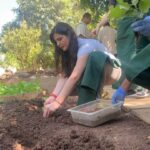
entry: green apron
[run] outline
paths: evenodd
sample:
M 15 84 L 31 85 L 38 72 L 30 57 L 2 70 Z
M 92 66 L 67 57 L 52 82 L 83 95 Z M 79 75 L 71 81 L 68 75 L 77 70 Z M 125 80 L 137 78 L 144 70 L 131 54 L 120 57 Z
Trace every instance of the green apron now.
M 78 98 L 79 96 L 78 101 L 77 105 L 78 105 L 89 102 L 89 101 L 96 100 L 97 96 L 101 86 L 102 86 L 103 80 L 103 73 L 105 64 L 108 59 L 110 63 L 113 64 L 114 67 L 118 67 L 119 66 L 119 62 L 116 60 L 114 60 L 110 59 L 108 55 L 107 55 L 103 52 L 97 51 L 93 51 L 89 56 L 85 70 L 81 78 L 78 83 L 77 88 Z
M 131 27 L 131 25 L 135 20 L 136 22 L 136 18 L 128 17 L 127 17 L 123 19 L 118 23 L 117 48 L 118 57 L 120 60 L 122 65 L 122 69 L 125 74 L 123 74 L 121 79 L 120 82 L 120 84 L 125 77 L 132 82 L 142 86 L 149 89 L 150 87 L 150 74 L 149 70 L 150 64 L 150 57 L 149 59 L 150 53 L 150 42 L 148 38 L 141 35 L 138 38 L 138 40 L 136 40 L 135 35 Z M 146 81 L 147 79 L 147 83 Z
M 111 86 L 116 89 L 117 88 L 119 87 L 122 82 L 125 78 L 125 72 L 124 74 L 125 70 L 127 64 L 128 66 L 128 63 L 135 54 L 136 53 L 135 48 L 136 47 L 135 42 L 135 35 L 131 27 L 131 25 L 135 20 L 135 18 L 130 17 L 126 17 L 124 18 L 118 22 L 117 29 L 117 37 L 116 41 L 117 49 L 117 56 L 119 59 L 121 63 L 122 73 L 122 75 L 120 79 Z
M 150 89 L 150 41 L 149 44 L 146 45 L 143 49 L 141 48 L 139 52 L 136 55 L 136 56 L 131 59 L 130 64 L 130 65 L 126 67 L 126 76 L 128 80 L 132 82 L 142 86 L 148 89 Z
M 131 17 L 127 17 L 125 18 L 124 18 L 118 22 L 117 34 L 117 38 L 116 42 L 117 46 L 117 56 L 120 60 L 122 65 L 122 69 L 124 70 L 127 64 L 135 54 L 136 51 L 135 50 L 136 45 L 135 44 L 135 35 L 132 28 L 131 29 L 131 25 L 135 20 L 136 19 Z

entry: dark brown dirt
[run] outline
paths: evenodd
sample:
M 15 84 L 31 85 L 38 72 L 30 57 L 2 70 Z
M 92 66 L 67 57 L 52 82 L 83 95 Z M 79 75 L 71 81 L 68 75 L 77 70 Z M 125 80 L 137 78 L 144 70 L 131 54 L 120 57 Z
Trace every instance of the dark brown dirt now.
M 33 99 L 35 100 L 13 101 L 7 101 L 6 103 L 0 104 L 0 150 L 150 150 L 150 126 L 141 121 L 128 113 L 123 115 L 119 118 L 117 120 L 111 121 L 95 128 L 91 128 L 83 126 L 73 123 L 69 112 L 66 111 L 66 109 L 75 105 L 75 101 L 68 100 L 61 109 L 57 111 L 50 117 L 45 120 L 42 116 L 43 99 Z

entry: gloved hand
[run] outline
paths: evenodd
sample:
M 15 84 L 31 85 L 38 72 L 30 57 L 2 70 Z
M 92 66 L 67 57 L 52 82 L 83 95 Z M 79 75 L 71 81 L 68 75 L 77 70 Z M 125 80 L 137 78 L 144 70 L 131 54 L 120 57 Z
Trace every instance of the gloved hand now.
M 124 102 L 125 97 L 126 95 L 126 91 L 121 87 L 119 87 L 115 92 L 112 97 L 112 104 L 116 104 L 120 102 Z
M 143 20 L 141 20 L 134 22 L 131 26 L 135 32 L 139 32 L 141 34 L 145 36 L 150 36 L 150 16 L 146 16 Z

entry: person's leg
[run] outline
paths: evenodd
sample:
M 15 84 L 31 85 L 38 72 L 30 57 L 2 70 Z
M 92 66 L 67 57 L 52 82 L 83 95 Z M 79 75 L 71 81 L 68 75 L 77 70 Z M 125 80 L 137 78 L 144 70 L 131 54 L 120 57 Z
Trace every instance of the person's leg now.
M 110 62 L 108 60 L 105 64 L 103 74 L 103 79 L 100 85 L 99 90 L 98 97 L 100 98 L 104 98 L 108 97 L 109 93 L 108 95 L 109 92 L 107 90 L 103 90 L 104 86 L 107 85 L 111 85 L 120 79 L 122 71 L 121 72 L 121 68 L 117 67 L 119 68 L 114 68 Z
M 107 61 L 107 57 L 108 57 L 105 53 L 97 51 L 93 51 L 89 56 L 85 70 L 82 76 L 77 85 L 78 85 L 78 101 L 77 105 L 78 105 L 89 102 L 93 100 L 96 100 L 97 96 L 99 92 L 100 87 L 103 81 L 103 73 L 105 62 Z
M 89 102 L 89 101 L 96 100 L 99 94 L 99 92 L 103 87 L 103 86 L 107 84 L 111 84 L 120 78 L 121 74 L 121 70 L 118 66 L 118 68 L 114 68 L 113 65 L 116 66 L 114 65 L 118 62 L 114 61 L 110 61 L 108 57 L 105 53 L 101 52 L 94 52 L 90 54 L 85 70 L 81 79 L 80 78 L 80 82 L 78 84 L 78 105 Z
M 104 85 L 110 85 L 119 80 L 121 76 L 121 68 L 114 68 L 110 63 L 106 63 L 104 69 L 105 67 L 104 72 L 104 79 L 103 83 L 104 81 Z

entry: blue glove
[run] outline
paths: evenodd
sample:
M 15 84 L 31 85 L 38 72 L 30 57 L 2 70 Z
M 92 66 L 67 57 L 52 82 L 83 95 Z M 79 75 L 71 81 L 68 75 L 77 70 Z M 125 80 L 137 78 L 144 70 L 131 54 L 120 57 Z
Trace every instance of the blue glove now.
M 134 22 L 131 26 L 135 32 L 139 32 L 141 34 L 145 36 L 150 36 L 150 16 L 146 16 L 143 20 L 141 20 Z
M 124 102 L 125 97 L 126 95 L 126 91 L 121 87 L 119 87 L 113 95 L 112 98 L 112 104 L 116 104 L 120 102 Z

